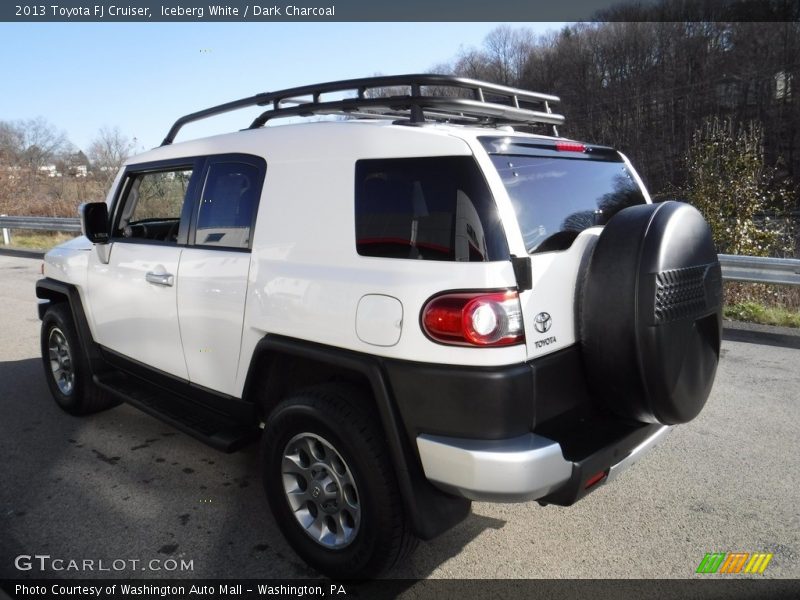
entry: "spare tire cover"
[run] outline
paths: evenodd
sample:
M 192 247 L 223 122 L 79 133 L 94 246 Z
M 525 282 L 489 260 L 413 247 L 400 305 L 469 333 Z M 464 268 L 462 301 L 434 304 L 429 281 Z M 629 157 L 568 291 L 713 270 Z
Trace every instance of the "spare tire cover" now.
M 708 225 L 696 208 L 684 203 L 666 202 L 628 207 L 612 217 L 597 240 L 585 274 L 579 310 L 581 345 L 590 386 L 594 395 L 618 415 L 644 422 L 670 424 L 689 422 L 701 411 L 711 390 L 719 358 L 722 322 L 722 283 L 720 267 Z

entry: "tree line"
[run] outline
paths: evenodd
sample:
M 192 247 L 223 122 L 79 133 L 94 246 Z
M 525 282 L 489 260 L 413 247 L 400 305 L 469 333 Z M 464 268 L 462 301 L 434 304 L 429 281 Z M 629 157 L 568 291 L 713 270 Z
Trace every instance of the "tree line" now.
M 766 165 L 779 169 L 779 178 L 796 183 L 800 167 L 800 22 L 773 23 L 753 22 L 619 22 L 581 23 L 538 37 L 525 27 L 500 26 L 491 32 L 480 47 L 463 48 L 452 61 L 435 65 L 431 70 L 559 95 L 562 102 L 553 109 L 566 115 L 567 121 L 558 133 L 578 139 L 613 146 L 631 157 L 654 195 L 668 195 L 685 188 L 689 177 L 687 161 L 696 134 L 711 119 L 722 119 L 744 128 L 755 121 L 763 132 L 763 148 Z
M 58 127 L 41 117 L 17 121 L 0 121 L 0 214 L 56 216 L 74 216 L 79 203 L 104 198 L 110 184 L 120 167 L 135 149 L 137 141 L 123 134 L 117 127 L 101 127 L 85 152 L 77 148 Z
M 711 225 L 719 232 L 727 231 L 728 220 L 745 213 L 752 222 L 738 234 L 717 239 L 721 250 L 781 254 L 798 253 L 798 241 L 788 214 L 798 211 L 798 184 L 800 180 L 800 23 L 779 11 L 796 5 L 778 0 L 693 3 L 706 12 L 688 15 L 685 0 L 663 0 L 659 3 L 613 9 L 604 15 L 605 21 L 578 23 L 538 37 L 526 27 L 502 26 L 491 31 L 480 46 L 461 48 L 451 60 L 432 66 L 429 71 L 474 78 L 559 95 L 562 103 L 552 108 L 567 117 L 559 134 L 579 140 L 613 146 L 630 156 L 655 199 L 682 198 L 704 207 L 705 217 L 724 219 Z M 57 128 L 41 118 L 0 124 L 0 212 L 23 214 L 74 214 L 78 202 L 103 197 L 111 180 L 136 143 L 114 128 L 101 129 L 85 154 L 75 149 Z M 759 21 L 744 21 L 737 12 L 747 5 L 760 11 Z M 768 221 L 773 235 L 749 235 L 752 228 Z M 52 163 L 63 176 L 57 181 L 41 170 Z M 783 223 L 786 229 L 776 233 L 776 223 Z M 729 12 L 712 13 L 718 5 Z

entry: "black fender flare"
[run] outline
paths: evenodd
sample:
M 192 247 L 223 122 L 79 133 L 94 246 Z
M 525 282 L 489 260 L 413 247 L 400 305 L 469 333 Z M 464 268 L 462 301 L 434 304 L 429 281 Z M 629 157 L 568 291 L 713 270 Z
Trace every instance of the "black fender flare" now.
M 327 346 L 279 335 L 268 334 L 258 342 L 253 354 L 245 384 L 243 398 L 250 398 L 252 389 L 257 385 L 259 359 L 266 354 L 275 354 L 311 360 L 360 374 L 369 384 L 385 435 L 390 457 L 394 467 L 403 501 L 415 535 L 424 540 L 432 539 L 460 522 L 469 514 L 471 502 L 467 499 L 446 494 L 431 484 L 424 475 L 418 455 L 411 447 L 391 393 L 381 359 L 374 356 Z
M 84 309 L 80 294 L 77 287 L 73 284 L 63 282 L 46 277 L 36 282 L 36 296 L 41 300 L 38 304 L 38 315 L 41 321 L 50 306 L 61 301 L 66 302 L 69 306 L 82 351 L 83 351 L 92 374 L 97 374 L 103 371 L 106 364 L 92 335 Z

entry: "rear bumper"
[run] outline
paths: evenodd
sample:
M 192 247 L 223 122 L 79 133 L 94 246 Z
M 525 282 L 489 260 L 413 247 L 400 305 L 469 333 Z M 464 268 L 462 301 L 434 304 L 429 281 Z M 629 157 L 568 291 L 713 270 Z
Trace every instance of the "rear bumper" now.
M 602 483 L 609 483 L 613 481 L 626 469 L 634 465 L 638 460 L 644 456 L 651 450 L 660 444 L 673 429 L 671 426 L 661 426 L 658 430 L 643 441 L 638 445 L 623 459 L 609 468 L 608 474 Z
M 426 478 L 445 491 L 474 500 L 500 502 L 539 500 L 544 503 L 570 505 L 601 485 L 616 478 L 626 468 L 632 465 L 663 440 L 672 428 L 668 426 L 644 425 L 629 432 L 624 436 L 582 458 L 568 460 L 560 443 L 544 436 L 531 433 L 504 440 L 478 440 L 451 438 L 424 434 L 417 437 L 417 446 Z

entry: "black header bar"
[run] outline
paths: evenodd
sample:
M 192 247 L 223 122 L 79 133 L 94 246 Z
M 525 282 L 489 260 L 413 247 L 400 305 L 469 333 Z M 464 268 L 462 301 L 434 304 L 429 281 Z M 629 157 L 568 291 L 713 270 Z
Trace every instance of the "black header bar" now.
M 0 599 L 4 591 L 11 599 L 82 600 L 97 598 L 104 600 L 240 600 L 295 600 L 300 599 L 335 600 L 387 600 L 391 599 L 436 600 L 455 598 L 484 598 L 518 600 L 572 600 L 590 598 L 601 600 L 681 600 L 689 598 L 724 598 L 728 600 L 752 600 L 766 598 L 773 600 L 796 599 L 799 588 L 797 579 L 761 579 L 732 575 L 726 579 L 710 579 L 700 576 L 684 580 L 616 580 L 612 579 L 554 580 L 540 579 L 518 580 L 444 580 L 380 580 L 355 583 L 316 579 L 295 580 L 171 579 L 152 580 L 96 579 L 76 579 L 0 580 Z
M 398 3 L 375 0 L 227 0 L 219 3 L 193 0 L 42 0 L 33 1 L 15 0 L 0 3 L 0 21 L 13 22 L 326 22 L 485 22 L 660 21 L 797 21 L 800 15 L 800 2 L 793 0 L 582 0 L 556 2 L 549 0 L 495 0 L 488 2 L 481 0 L 405 0 Z

